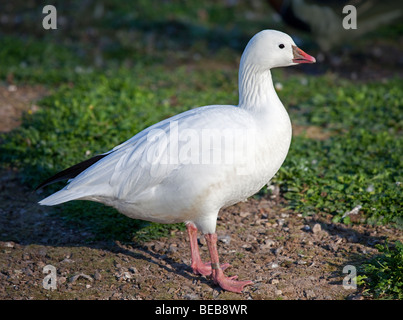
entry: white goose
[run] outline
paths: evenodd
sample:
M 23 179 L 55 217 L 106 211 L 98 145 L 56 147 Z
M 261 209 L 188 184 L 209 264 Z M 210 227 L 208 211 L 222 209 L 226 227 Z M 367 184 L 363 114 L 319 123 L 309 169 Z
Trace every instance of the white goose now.
M 80 163 L 59 173 L 42 183 L 38 188 L 65 179 L 71 179 L 64 188 L 39 202 L 42 205 L 55 205 L 74 200 L 88 200 L 100 202 L 112 207 L 131 218 L 164 223 L 185 222 L 190 240 L 192 262 L 191 266 L 195 274 L 211 275 L 215 283 L 227 291 L 240 292 L 253 281 L 237 281 L 235 277 L 226 277 L 223 271 L 229 264 L 220 265 L 217 250 L 216 220 L 220 209 L 234 204 L 255 194 L 275 175 L 287 155 L 291 140 L 291 125 L 289 117 L 274 89 L 270 69 L 304 63 L 314 63 L 315 59 L 298 48 L 290 36 L 276 30 L 265 30 L 256 34 L 249 42 L 242 56 L 239 73 L 239 105 L 211 105 L 190 110 L 160 122 L 140 132 L 130 139 L 110 151 Z M 197 235 L 198 229 L 205 235 L 212 263 L 203 263 L 198 250 Z

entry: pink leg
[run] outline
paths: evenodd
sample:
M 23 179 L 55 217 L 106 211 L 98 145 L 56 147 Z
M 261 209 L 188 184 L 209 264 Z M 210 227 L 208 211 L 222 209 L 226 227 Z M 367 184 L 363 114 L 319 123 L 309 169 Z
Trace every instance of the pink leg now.
M 248 280 L 246 281 L 239 281 L 235 280 L 238 276 L 227 277 L 224 275 L 223 270 L 219 265 L 219 261 L 217 247 L 217 236 L 214 232 L 214 234 L 206 234 L 205 237 L 207 242 L 211 257 L 212 275 L 214 282 L 219 285 L 222 289 L 233 292 L 241 293 L 244 287 L 244 286 L 253 284 L 253 282 Z
M 194 273 L 203 275 L 207 276 L 212 274 L 212 272 L 211 263 L 203 263 L 200 256 L 197 240 L 197 231 L 198 231 L 196 227 L 193 223 L 187 223 L 186 225 L 188 234 L 190 239 L 191 255 L 191 269 L 192 267 Z M 223 270 L 231 266 L 227 263 L 220 266 Z

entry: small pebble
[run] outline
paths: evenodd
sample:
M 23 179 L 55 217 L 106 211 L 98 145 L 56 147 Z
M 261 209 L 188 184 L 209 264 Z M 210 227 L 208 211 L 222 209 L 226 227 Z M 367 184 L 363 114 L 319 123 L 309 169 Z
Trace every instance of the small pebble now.
M 270 239 L 266 239 L 263 244 L 260 245 L 260 249 L 262 250 L 266 250 L 272 248 L 270 247 L 274 246 L 275 242 L 274 241 Z
M 102 276 L 98 270 L 96 270 L 94 274 L 94 279 L 98 281 L 102 279 Z
M 250 215 L 250 212 L 244 211 L 239 214 L 240 216 L 240 217 L 244 218 Z
M 62 276 L 58 277 L 57 278 L 57 282 L 59 285 L 65 283 L 67 280 L 67 278 Z
M 277 223 L 280 227 L 283 226 L 284 222 L 285 224 L 285 219 L 279 219 L 278 218 Z
M 81 277 L 86 279 L 92 282 L 93 281 L 92 277 L 91 277 L 88 275 L 82 273 L 78 273 L 80 274 L 74 275 L 74 276 L 70 278 L 70 283 L 74 283 L 75 282 Z
M 168 253 L 174 253 L 178 251 L 177 245 L 175 244 L 171 244 L 168 249 Z
M 189 300 L 195 300 L 199 299 L 199 296 L 197 294 L 193 293 L 189 293 L 184 295 L 184 299 Z
M 279 247 L 275 249 L 274 252 L 275 255 L 280 255 L 283 250 L 283 247 Z
M 10 242 L 4 242 L 3 245 L 4 247 L 9 248 L 14 248 L 14 244 L 15 245 L 13 242 L 9 241 Z
M 222 235 L 224 236 L 218 236 L 218 241 L 219 241 L 225 244 L 230 244 L 231 240 L 231 236 L 227 235 Z
M 17 86 L 15 85 L 9 85 L 7 89 L 9 90 L 7 91 L 13 92 L 17 91 Z
M 138 270 L 134 267 L 129 267 L 129 269 L 128 270 L 133 273 L 138 273 Z
M 322 229 L 320 224 L 318 223 L 317 223 L 313 226 L 312 231 L 314 234 L 315 234 L 319 233 Z
M 315 297 L 315 294 L 313 290 L 305 290 L 304 292 L 305 296 L 309 299 L 311 299 Z

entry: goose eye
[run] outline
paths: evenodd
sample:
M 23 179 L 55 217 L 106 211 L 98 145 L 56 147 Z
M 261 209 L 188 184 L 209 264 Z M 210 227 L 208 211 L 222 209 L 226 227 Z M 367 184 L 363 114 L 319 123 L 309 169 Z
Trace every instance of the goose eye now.
M 284 44 L 280 44 L 279 47 L 281 49 L 282 49 L 286 46 Z

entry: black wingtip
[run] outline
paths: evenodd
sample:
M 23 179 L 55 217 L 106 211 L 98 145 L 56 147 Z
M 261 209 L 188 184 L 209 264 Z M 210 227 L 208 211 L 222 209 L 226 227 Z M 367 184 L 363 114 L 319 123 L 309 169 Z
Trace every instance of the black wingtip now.
M 75 177 L 88 168 L 100 160 L 108 154 L 101 154 L 86 160 L 64 170 L 58 173 L 44 181 L 35 188 L 35 192 L 36 191 L 48 185 L 61 181 L 75 178 Z

